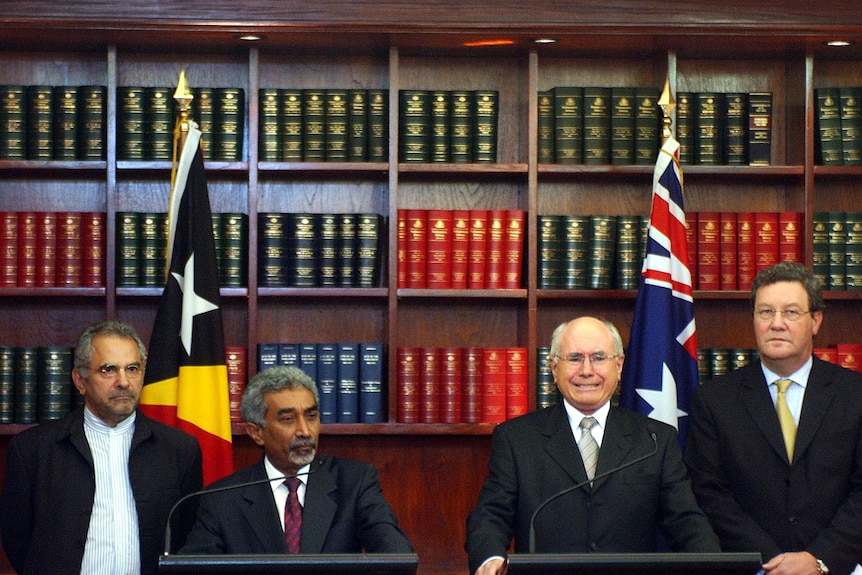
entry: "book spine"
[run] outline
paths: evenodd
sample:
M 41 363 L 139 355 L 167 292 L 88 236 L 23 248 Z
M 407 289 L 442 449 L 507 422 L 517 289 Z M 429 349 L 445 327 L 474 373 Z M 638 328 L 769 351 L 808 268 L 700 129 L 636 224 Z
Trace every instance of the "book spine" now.
M 720 226 L 719 237 L 719 252 L 720 256 L 719 271 L 719 289 L 732 291 L 737 289 L 738 284 L 737 279 L 738 262 L 737 243 L 738 234 L 736 213 L 723 211 L 719 213 L 719 222 Z
M 257 343 L 257 360 L 256 371 L 259 373 L 271 367 L 279 365 L 279 344 L 270 342 Z
M 83 287 L 82 227 L 82 212 L 57 212 L 57 241 L 55 283 L 56 287 Z
M 830 264 L 829 243 L 829 221 L 828 212 L 819 211 L 814 213 L 813 220 L 813 226 L 812 271 L 825 289 L 829 289 L 829 268 Z
M 473 162 L 475 112 L 473 92 L 463 90 L 455 90 L 451 92 L 450 109 L 450 161 L 454 163 L 468 163 Z
M 757 212 L 755 215 L 755 274 L 778 263 L 779 259 L 779 233 L 778 216 L 777 212 Z
M 583 164 L 610 164 L 611 134 L 611 89 L 602 87 L 585 87 L 583 91 L 584 95 L 583 146 Z
M 81 217 L 81 246 L 82 286 L 87 287 L 105 287 L 106 277 L 105 272 L 107 243 L 106 214 L 102 212 L 82 212 Z
M 144 131 L 145 127 L 145 107 L 144 88 L 132 86 L 117 87 L 118 101 L 118 114 L 117 118 L 118 140 L 118 157 L 122 160 L 141 160 L 145 159 Z
M 816 155 L 817 164 L 826 165 L 843 165 L 843 150 L 840 113 L 840 89 L 829 87 L 815 90 L 817 138 Z
M 430 161 L 436 163 L 448 163 L 450 159 L 450 125 L 451 103 L 450 92 L 445 90 L 436 90 L 430 92 L 430 138 L 431 156 Z
M 462 348 L 462 409 L 461 418 L 464 423 L 482 423 L 484 415 L 484 353 L 482 349 L 477 347 Z
M 696 113 L 697 121 L 696 144 L 696 163 L 702 165 L 719 165 L 722 161 L 722 144 L 721 140 L 722 130 L 721 120 L 722 100 L 722 95 L 715 92 L 698 92 L 696 96 Z
M 326 98 L 325 115 L 325 159 L 329 162 L 343 162 L 348 160 L 348 91 L 344 89 L 326 89 L 325 94 Z
M 260 287 L 283 287 L 287 285 L 287 276 L 289 264 L 287 238 L 287 219 L 286 214 L 266 212 L 258 214 L 258 282 Z
M 467 289 L 468 283 L 469 253 L 470 229 L 470 214 L 469 210 L 454 210 L 452 213 L 452 261 L 451 284 L 451 289 Z
M 338 258 L 339 268 L 339 285 L 343 287 L 355 287 L 357 284 L 357 264 L 358 242 L 358 216 L 355 214 L 339 214 L 339 254 Z
M 368 89 L 349 89 L 348 94 L 348 107 L 347 130 L 348 137 L 347 148 L 347 160 L 353 162 L 367 162 L 369 157 L 368 142 L 369 117 L 368 110 Z
M 26 160 L 28 147 L 27 142 L 27 87 L 20 85 L 1 85 L 0 90 L 0 159 L 7 160 Z
M 407 213 L 407 235 L 406 244 L 407 266 L 407 287 L 421 289 L 426 287 L 427 283 L 426 267 L 427 257 L 427 241 L 428 233 L 427 210 L 409 209 Z
M 282 342 L 278 344 L 277 350 L 278 356 L 278 366 L 295 367 L 299 367 L 299 344 L 295 343 Z
M 555 131 L 554 98 L 552 89 L 547 91 L 540 91 L 537 98 L 538 104 L 538 130 L 537 135 L 538 159 L 538 163 L 543 164 L 551 164 L 555 163 Z
M 748 152 L 750 165 L 771 165 L 772 118 L 773 100 L 771 92 L 756 92 L 749 94 L 748 129 Z
M 611 92 L 611 126 L 610 149 L 610 163 L 616 165 L 627 165 L 634 164 L 635 118 L 635 103 L 636 93 L 634 87 L 612 87 Z
M 483 355 L 483 423 L 501 423 L 506 420 L 506 393 L 507 389 L 506 376 L 507 367 L 506 362 L 507 348 L 483 348 Z
M 164 87 L 150 87 L 144 89 L 145 122 L 144 127 L 144 160 L 171 160 L 173 151 L 173 134 L 174 120 L 172 91 Z
M 399 151 L 401 162 L 427 162 L 431 159 L 430 140 L 430 92 L 426 90 L 400 90 L 399 95 L 399 118 L 400 122 L 399 131 L 400 136 Z
M 338 286 L 340 281 L 339 247 L 340 239 L 340 218 L 338 214 L 319 214 L 319 258 L 318 262 L 319 278 L 320 287 L 331 287 Z
M 419 354 L 419 423 L 439 423 L 441 410 L 441 354 L 439 349 L 434 347 L 421 347 Z
M 537 382 L 536 397 L 537 409 L 541 409 L 555 405 L 560 402 L 560 395 L 555 383 L 553 373 L 549 359 L 550 351 L 550 347 L 539 347 L 537 350 Z
M 590 217 L 582 215 L 567 215 L 563 217 L 562 246 L 562 253 L 564 269 L 563 283 L 562 287 L 566 289 L 586 289 L 588 285 L 588 252 L 590 245 Z
M 219 161 L 238 161 L 242 160 L 243 144 L 245 104 L 245 97 L 243 88 L 215 88 L 214 92 L 215 104 L 215 112 L 213 146 L 213 159 Z
M 369 161 L 376 162 L 388 162 L 388 129 L 389 91 L 384 89 L 368 89 L 369 110 L 368 121 L 368 143 Z
M 77 158 L 77 152 L 79 144 L 78 137 L 79 128 L 78 124 L 79 116 L 78 110 L 79 104 L 79 90 L 77 86 L 59 86 L 54 88 L 53 117 L 53 160 L 73 160 Z
M 321 423 L 336 423 L 338 419 L 338 384 L 339 354 L 337 345 L 332 343 L 320 343 L 317 347 L 317 383 L 319 395 Z
M 282 146 L 281 120 L 282 116 L 282 96 L 280 88 L 260 88 L 259 93 L 259 146 L 258 157 L 259 161 L 273 162 L 281 160 Z
M 756 241 L 754 212 L 741 212 L 736 214 L 737 220 L 737 289 L 747 291 L 751 289 L 756 273 L 756 264 L 755 245 Z
M 723 109 L 723 163 L 727 165 L 745 165 L 749 164 L 748 153 L 748 114 L 749 106 L 747 93 L 733 92 L 724 94 L 722 101 Z
M 538 236 L 537 241 L 537 252 L 538 256 L 537 267 L 537 289 L 559 289 L 563 286 L 561 282 L 562 276 L 561 266 L 562 250 L 562 233 L 563 217 L 558 215 L 539 215 L 537 221 Z
M 220 276 L 220 285 L 227 287 L 243 287 L 247 285 L 248 261 L 248 255 L 246 248 L 248 241 L 248 215 L 238 212 L 226 212 L 221 214 L 220 222 L 221 234 L 221 246 L 219 262 Z
M 37 349 L 37 382 L 36 391 L 37 421 L 41 423 L 61 419 L 69 413 L 70 408 L 72 384 L 71 374 L 72 370 L 72 349 L 64 346 L 45 346 Z
M 553 89 L 554 105 L 555 133 L 554 143 L 555 155 L 555 164 L 579 164 L 583 162 L 583 126 L 584 112 L 583 89 L 579 87 L 556 87 Z
M 611 289 L 613 285 L 613 270 L 615 258 L 617 230 L 617 216 L 590 216 L 590 237 L 589 250 L 590 254 L 589 269 L 589 289 Z
M 313 214 L 301 213 L 303 214 L 287 214 L 291 264 L 289 265 L 288 284 L 294 287 L 314 287 L 318 285 L 317 262 L 318 224 L 317 217 Z
M 247 351 L 245 347 L 233 346 L 225 346 L 228 387 L 228 395 L 230 419 L 231 423 L 239 424 L 244 422 L 241 412 L 241 401 L 248 377 L 248 372 Z
M 679 91 L 677 95 L 676 118 L 674 124 L 676 132 L 676 138 L 679 144 L 679 161 L 683 166 L 695 164 L 695 142 L 696 124 L 694 106 L 694 100 L 696 95 L 686 91 Z
M 165 277 L 164 273 L 166 265 L 164 251 L 166 247 L 163 241 L 162 231 L 166 214 L 151 212 L 140 213 L 139 238 L 139 258 L 140 287 L 158 287 L 164 284 Z
M 140 226 L 141 213 L 124 211 L 116 213 L 116 282 L 118 287 L 137 287 L 141 285 L 139 267 L 141 250 L 139 246 Z
M 784 262 L 796 262 L 803 263 L 804 229 L 804 214 L 801 212 L 794 212 L 784 211 L 778 213 L 779 235 L 779 261 Z
M 445 210 L 432 209 L 427 211 L 426 287 L 430 289 L 451 289 L 452 269 L 452 239 L 453 215 L 451 210 Z
M 502 289 L 517 289 L 521 287 L 521 282 L 525 236 L 525 212 L 521 210 L 506 210 L 505 215 L 505 224 L 503 242 L 503 266 Z
M 35 240 L 35 287 L 56 287 L 57 243 L 57 212 L 38 212 Z
M 506 348 L 506 418 L 511 419 L 527 413 L 529 409 L 529 394 L 528 385 L 529 381 L 528 370 L 528 354 L 526 348 L 518 347 Z
M 337 423 L 359 423 L 359 345 L 354 343 L 340 343 L 337 347 L 338 362 L 337 377 Z
M 381 241 L 381 229 L 383 225 L 383 218 L 380 214 L 368 213 L 363 213 L 356 216 L 356 287 L 371 288 L 380 284 Z
M 640 239 L 642 231 L 639 215 L 618 215 L 617 220 L 615 259 L 615 284 L 617 289 L 624 290 L 632 290 L 637 289 L 639 281 L 642 261 L 640 246 Z
M 419 406 L 420 348 L 416 347 L 402 347 L 397 349 L 397 367 L 396 372 L 397 376 L 396 389 L 397 419 L 398 423 L 418 423 L 420 410 Z
M 489 210 L 487 222 L 487 241 L 484 289 L 502 289 L 504 285 L 504 275 L 506 255 L 506 232 L 507 214 L 506 210 Z
M 201 139 L 200 141 L 202 153 L 205 160 L 213 160 L 213 154 L 214 127 L 215 119 L 215 93 L 214 88 L 208 87 L 197 87 L 192 89 L 194 97 L 192 104 L 192 115 L 198 122 L 201 133 Z
M 441 373 L 440 380 L 440 423 L 460 423 L 462 415 L 463 396 L 462 348 L 448 347 L 440 350 Z
M 495 90 L 478 90 L 473 93 L 474 99 L 474 112 L 473 161 L 477 163 L 497 163 L 499 102 L 499 92 Z
M 845 256 L 845 289 L 848 291 L 858 291 L 862 290 L 862 212 L 847 212 L 845 215 L 845 235 L 846 239 Z
M 397 211 L 396 244 L 397 278 L 397 288 L 401 289 L 409 287 L 408 280 L 408 249 L 407 245 L 408 235 L 408 210 L 400 208 Z
M 0 287 L 17 287 L 18 253 L 18 213 L 11 211 L 0 211 Z
M 27 159 L 34 160 L 51 160 L 53 153 L 53 113 L 54 101 L 53 94 L 54 90 L 52 86 L 29 86 L 27 92 Z
M 470 233 L 468 249 L 468 289 L 484 289 L 486 280 L 486 260 L 488 241 L 489 210 L 475 209 L 470 211 Z
M 302 89 L 281 89 L 280 97 L 281 101 L 280 132 L 281 138 L 280 160 L 286 162 L 300 162 L 304 160 L 304 151 L 307 147 L 304 143 L 304 133 L 305 129 L 304 120 L 304 93 Z
M 720 232 L 721 227 L 720 220 L 720 213 L 712 211 L 703 211 L 697 213 L 697 230 L 698 276 L 697 289 L 704 290 L 718 290 L 720 286 L 720 263 L 721 259 Z
M 842 165 L 862 165 L 862 105 L 860 101 L 862 97 L 862 87 L 840 87 L 839 92 L 839 107 L 842 147 Z
M 37 280 L 37 259 L 39 224 L 39 216 L 37 212 L 17 212 L 18 223 L 17 228 L 18 235 L 17 242 L 17 287 L 35 287 Z
M 15 365 L 14 402 L 15 423 L 22 424 L 37 423 L 38 347 L 16 347 Z
M 383 398 L 383 345 L 379 343 L 361 343 L 359 347 L 359 423 L 384 423 Z
M 298 367 L 315 382 L 318 380 L 317 368 L 318 360 L 318 345 L 314 343 L 301 343 L 299 346 L 299 363 Z
M 659 94 L 657 89 L 652 87 L 637 87 L 636 91 L 635 132 L 635 165 L 651 165 L 655 164 L 660 145 L 661 113 L 658 103 Z
M 320 162 L 325 161 L 326 109 L 326 91 L 322 89 L 303 89 L 302 93 L 303 101 L 303 162 Z
M 9 424 L 14 423 L 15 419 L 15 348 L 10 346 L 0 346 L 0 423 L 5 424 Z
M 846 232 L 845 228 L 846 220 L 846 216 L 843 212 L 831 211 L 828 214 L 828 243 L 829 263 L 828 280 L 826 285 L 828 289 L 833 290 L 841 291 L 845 290 L 846 266 Z

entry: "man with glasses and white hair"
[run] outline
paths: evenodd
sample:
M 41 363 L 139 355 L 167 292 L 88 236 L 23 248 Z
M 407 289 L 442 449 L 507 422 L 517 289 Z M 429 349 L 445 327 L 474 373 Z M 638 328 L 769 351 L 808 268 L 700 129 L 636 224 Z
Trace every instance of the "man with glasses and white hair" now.
M 197 440 L 187 433 L 148 418 L 136 409 L 142 392 L 146 355 L 144 343 L 132 327 L 117 321 L 106 321 L 83 329 L 74 352 L 73 382 L 84 401 L 83 408 L 76 409 L 63 419 L 41 424 L 13 437 L 7 449 L 7 462 L 0 503 L 0 528 L 4 549 L 14 569 L 21 575 L 75 573 L 114 575 L 156 574 L 170 508 L 183 496 L 202 488 L 202 456 Z M 174 545 L 179 547 L 194 520 L 194 505 L 174 514 Z
M 505 554 L 513 537 L 515 553 L 588 553 L 655 552 L 660 531 L 672 551 L 717 552 L 720 545 L 703 512 L 698 508 L 683 463 L 675 428 L 632 411 L 611 405 L 611 399 L 618 386 L 625 356 L 620 335 L 612 323 L 593 317 L 582 317 L 560 325 L 552 334 L 549 362 L 564 402 L 502 423 L 493 432 L 488 472 L 476 506 L 467 519 L 467 542 L 470 572 L 479 575 L 498 575 L 506 571 Z
M 781 263 L 759 272 L 751 290 L 752 321 L 760 359 L 697 388 L 693 394 L 691 424 L 685 455 L 697 499 L 711 521 L 725 551 L 760 551 L 768 575 L 848 575 L 862 558 L 862 375 L 813 356 L 814 337 L 822 327 L 824 304 L 821 284 L 808 268 L 798 263 Z

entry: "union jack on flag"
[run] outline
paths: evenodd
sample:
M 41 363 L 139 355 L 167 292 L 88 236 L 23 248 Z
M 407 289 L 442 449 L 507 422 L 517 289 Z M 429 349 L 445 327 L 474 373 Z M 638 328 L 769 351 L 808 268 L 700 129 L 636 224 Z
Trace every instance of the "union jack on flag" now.
M 631 333 L 622 375 L 619 404 L 677 428 L 680 443 L 683 447 L 687 431 L 691 392 L 698 383 L 697 345 L 693 306 L 692 281 L 687 248 L 682 175 L 678 157 L 679 143 L 670 136 L 662 146 L 655 166 L 651 209 L 645 257 L 640 278 Z

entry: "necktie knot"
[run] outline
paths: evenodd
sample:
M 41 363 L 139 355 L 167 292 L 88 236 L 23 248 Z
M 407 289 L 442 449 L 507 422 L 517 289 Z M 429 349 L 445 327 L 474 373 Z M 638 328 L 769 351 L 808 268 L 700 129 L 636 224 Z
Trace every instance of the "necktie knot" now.
M 584 430 L 589 431 L 593 426 L 597 424 L 597 418 L 590 416 L 583 418 L 580 423 L 580 427 Z
M 775 382 L 778 389 L 779 393 L 785 393 L 790 386 L 793 382 L 789 379 L 780 379 Z
M 290 493 L 296 493 L 301 480 L 297 477 L 289 477 L 291 478 L 286 478 L 284 482 L 288 489 Z

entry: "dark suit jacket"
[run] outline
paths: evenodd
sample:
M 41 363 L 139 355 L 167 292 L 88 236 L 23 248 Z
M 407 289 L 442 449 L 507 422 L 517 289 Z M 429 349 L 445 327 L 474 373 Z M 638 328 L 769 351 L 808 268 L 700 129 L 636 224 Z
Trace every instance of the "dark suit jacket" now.
M 61 420 L 36 426 L 14 437 L 7 448 L 7 464 L 0 502 L 0 530 L 5 551 L 13 567 L 21 574 L 76 574 L 80 571 L 95 491 L 95 477 L 92 457 L 83 426 L 83 409 L 77 409 Z M 200 489 L 202 482 L 201 453 L 197 440 L 186 433 L 153 420 L 137 412 L 129 459 L 129 474 L 136 505 L 139 525 L 141 566 L 143 574 L 155 574 L 158 570 L 158 557 L 163 551 L 166 521 L 171 507 L 181 496 Z M 174 532 L 178 544 L 187 531 L 194 512 L 193 508 L 183 527 L 183 511 L 179 515 Z
M 312 472 L 308 477 L 302 518 L 301 553 L 316 554 L 325 553 L 413 553 L 413 546 L 397 524 L 397 518 L 382 494 L 378 473 L 372 464 L 326 456 L 317 458 L 311 465 Z M 270 485 L 265 483 L 202 496 L 195 526 L 180 553 L 207 554 L 277 554 L 286 552 L 283 530 Z M 262 458 L 258 463 L 240 470 L 209 487 L 217 487 L 267 479 Z
M 625 409 L 612 407 L 609 414 L 598 460 L 597 475 L 656 450 L 650 432 L 657 435 L 657 453 L 641 462 L 628 467 L 553 501 L 540 511 L 535 521 L 536 552 L 650 552 L 656 550 L 657 534 L 660 529 L 673 550 L 696 552 L 719 551 L 718 541 L 692 494 L 674 428 Z M 489 556 L 504 555 L 513 536 L 515 553 L 528 552 L 530 518 L 539 505 L 558 492 L 588 479 L 562 404 L 510 420 L 496 427 L 493 433 L 488 475 L 481 490 L 477 505 L 467 519 L 467 549 L 471 573 Z
M 775 409 L 759 361 L 698 387 L 693 394 L 692 423 L 685 457 L 699 503 L 710 518 L 725 550 L 734 551 L 759 551 L 765 561 L 783 552 L 807 550 L 826 563 L 833 574 L 846 575 L 862 557 L 862 375 L 815 358 L 803 401 L 792 466 L 788 462 Z

